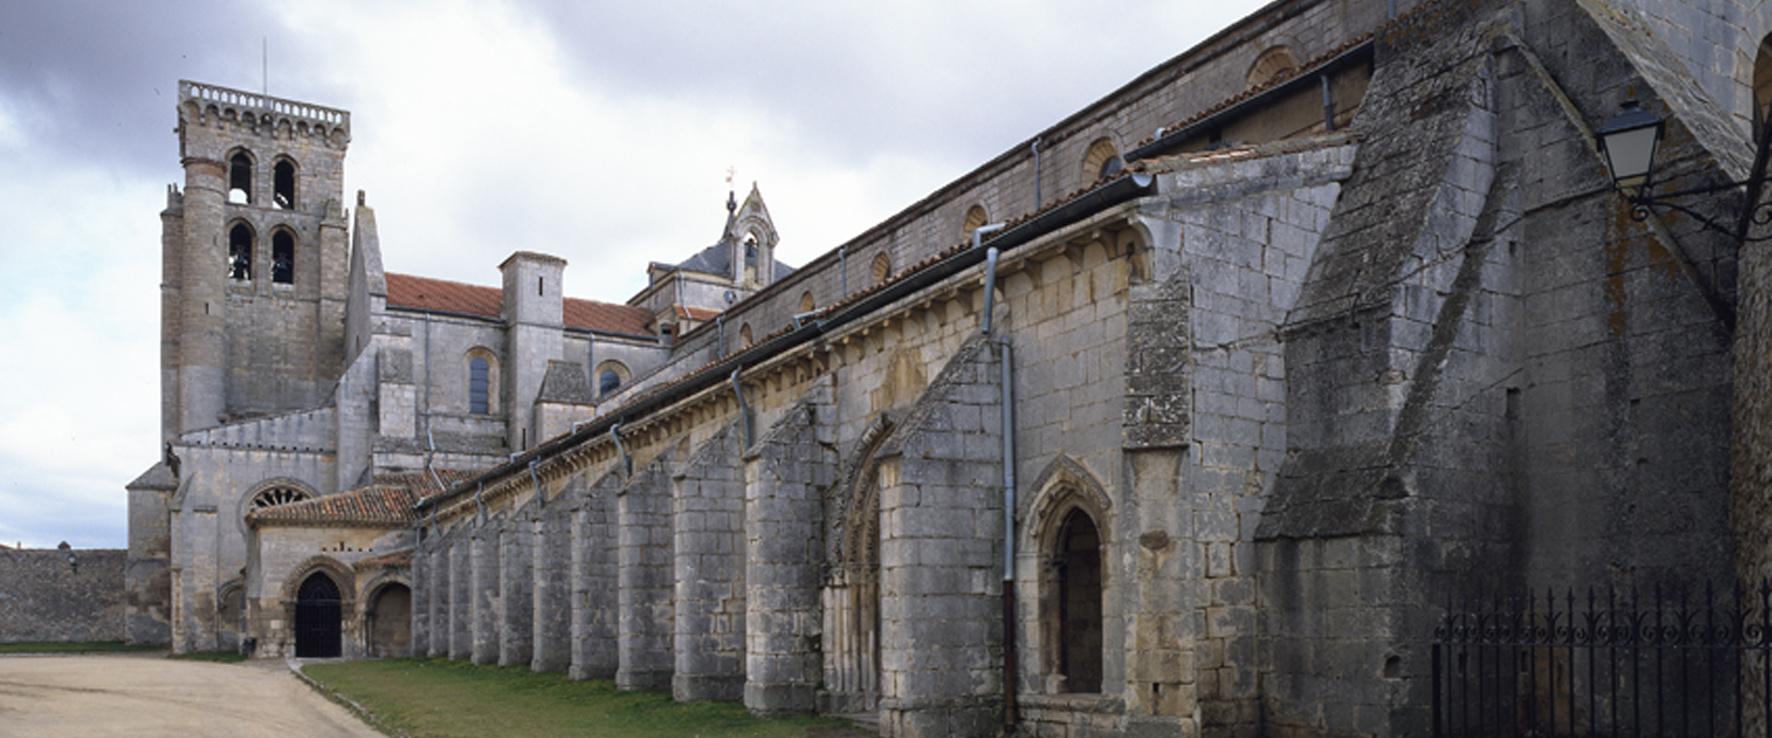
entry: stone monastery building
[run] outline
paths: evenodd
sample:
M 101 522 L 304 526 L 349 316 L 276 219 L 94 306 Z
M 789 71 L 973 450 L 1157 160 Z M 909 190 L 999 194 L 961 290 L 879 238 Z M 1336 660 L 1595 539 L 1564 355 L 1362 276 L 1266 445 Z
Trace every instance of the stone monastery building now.
M 774 260 L 779 235 L 758 190 L 730 201 L 714 245 L 650 266 L 648 286 L 621 303 L 571 297 L 565 260 L 520 249 L 503 256 L 495 285 L 470 285 L 390 271 L 412 247 L 392 233 L 385 255 L 372 206 L 340 185 L 353 122 L 347 111 L 183 81 L 176 124 L 184 178 L 162 211 L 162 459 L 130 485 L 129 637 L 182 651 L 243 648 L 258 657 L 428 655 L 557 671 L 693 700 L 736 700 L 756 711 L 850 715 L 890 735 L 1422 735 L 1428 717 L 1428 636 L 1447 601 L 1481 592 L 1613 581 L 1668 584 L 1764 571 L 1768 506 L 1760 403 L 1772 372 L 1762 346 L 1764 260 L 1686 216 L 1632 220 L 1595 147 L 1593 129 L 1630 99 L 1667 120 L 1659 161 L 1689 184 L 1743 178 L 1772 75 L 1761 46 L 1772 13 L 1729 0 L 1278 0 L 795 269 Z

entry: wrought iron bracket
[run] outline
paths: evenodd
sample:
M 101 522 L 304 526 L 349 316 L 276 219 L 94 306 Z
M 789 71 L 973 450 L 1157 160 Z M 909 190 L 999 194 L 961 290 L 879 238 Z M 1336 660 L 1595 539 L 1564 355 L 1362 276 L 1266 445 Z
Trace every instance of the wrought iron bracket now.
M 1679 198 L 1710 194 L 1744 188 L 1750 197 L 1756 194 L 1767 178 L 1761 177 L 1719 185 L 1686 189 L 1663 194 L 1652 194 L 1650 185 L 1622 192 L 1631 209 L 1631 218 L 1637 222 L 1643 222 L 1665 210 L 1677 211 L 1695 219 L 1705 228 L 1732 237 L 1742 244 L 1772 240 L 1772 231 L 1750 238 L 1749 234 L 1772 222 L 1772 201 L 1757 200 L 1751 204 L 1735 223 L 1720 222 L 1718 218 L 1706 214 L 1694 208 L 1674 201 Z

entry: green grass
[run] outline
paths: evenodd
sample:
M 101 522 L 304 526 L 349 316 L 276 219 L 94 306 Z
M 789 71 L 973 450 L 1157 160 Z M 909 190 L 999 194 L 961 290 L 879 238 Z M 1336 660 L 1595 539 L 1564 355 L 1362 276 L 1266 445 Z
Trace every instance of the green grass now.
M 199 651 L 182 654 L 173 654 L 168 658 L 183 660 L 222 663 L 238 663 L 246 661 L 246 656 L 236 651 Z
M 477 666 L 458 661 L 402 659 L 313 664 L 304 667 L 305 674 L 365 707 L 385 731 L 421 738 L 449 736 L 733 736 L 834 738 L 866 735 L 832 719 L 808 717 L 763 719 L 751 716 L 738 703 L 674 703 L 666 692 L 617 692 L 610 681 L 570 681 L 558 673 L 535 673 L 523 668 Z
M 138 652 L 163 650 L 165 646 L 145 645 L 133 645 L 118 641 L 90 641 L 86 642 L 30 642 L 0 643 L 0 654 L 84 653 L 127 652 Z

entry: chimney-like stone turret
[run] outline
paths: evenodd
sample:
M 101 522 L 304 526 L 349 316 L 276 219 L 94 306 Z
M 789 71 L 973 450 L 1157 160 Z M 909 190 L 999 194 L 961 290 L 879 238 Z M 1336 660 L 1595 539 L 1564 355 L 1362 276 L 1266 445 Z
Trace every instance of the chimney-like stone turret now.
M 562 359 L 563 303 L 562 279 L 566 261 L 558 257 L 519 250 L 500 264 L 503 280 L 503 317 L 507 327 L 507 349 L 503 371 L 505 400 L 502 404 L 508 411 L 508 443 L 514 452 L 533 446 L 537 440 L 538 430 L 534 422 L 534 405 L 545 379 L 549 362 Z

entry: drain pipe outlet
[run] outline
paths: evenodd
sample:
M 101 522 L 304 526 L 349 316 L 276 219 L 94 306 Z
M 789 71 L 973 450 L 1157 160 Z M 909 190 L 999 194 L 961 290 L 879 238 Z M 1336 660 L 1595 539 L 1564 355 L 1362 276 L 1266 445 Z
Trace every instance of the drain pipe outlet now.
M 743 446 L 747 451 L 751 446 L 753 441 L 749 411 L 743 393 L 740 379 L 742 367 L 735 367 L 731 373 L 729 379 L 738 405 L 742 434 Z
M 427 420 L 427 440 L 429 451 L 426 458 L 425 464 L 425 468 L 431 477 L 438 490 L 438 494 L 448 491 L 448 487 L 443 484 L 433 467 L 432 460 L 436 451 L 434 440 L 434 436 Z
M 537 508 L 545 507 L 546 500 L 545 493 L 540 482 L 537 470 L 538 466 L 538 460 L 532 459 L 528 465 L 528 471 L 532 481 L 532 485 L 536 491 Z
M 624 477 L 632 478 L 632 460 L 622 442 L 619 432 L 621 426 L 621 422 L 617 421 L 610 427 L 609 434 L 619 454 L 622 466 Z
M 981 320 L 981 334 L 987 337 L 991 336 L 992 326 L 992 317 L 994 309 L 994 294 L 996 279 L 996 273 L 999 256 L 999 249 L 992 247 L 986 251 L 986 267 L 985 274 L 983 314 Z

